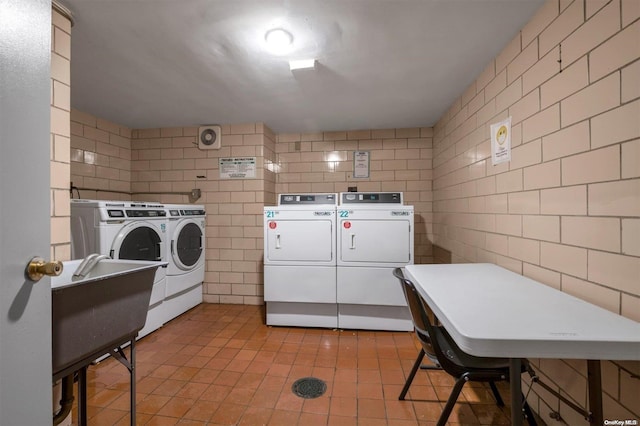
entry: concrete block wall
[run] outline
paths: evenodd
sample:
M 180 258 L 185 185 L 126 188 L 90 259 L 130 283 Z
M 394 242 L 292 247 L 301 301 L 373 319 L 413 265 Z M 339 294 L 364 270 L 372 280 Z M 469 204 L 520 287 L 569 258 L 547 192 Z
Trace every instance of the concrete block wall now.
M 239 156 L 252 152 L 261 159 L 261 182 L 220 181 L 217 177 L 217 158 L 235 153 L 203 154 L 194 149 L 196 129 L 192 127 L 133 131 L 71 110 L 71 148 L 127 161 L 126 154 L 98 152 L 98 143 L 111 143 L 111 135 L 131 140 L 128 148 L 123 140 L 119 149 L 130 149 L 129 192 L 172 192 L 201 188 L 208 213 L 206 302 L 262 304 L 262 206 L 275 204 L 276 192 L 327 191 L 338 192 L 355 185 L 360 190 L 405 191 L 407 202 L 416 205 L 416 224 L 422 223 L 425 230 L 416 229 L 417 263 L 432 262 L 432 242 L 451 252 L 453 262 L 493 262 L 640 322 L 640 237 L 640 70 L 639 49 L 640 3 L 635 0 L 550 0 L 460 96 L 432 129 L 399 129 L 276 135 L 262 124 L 223 126 L 224 137 L 229 136 Z M 72 150 L 78 161 L 64 157 L 64 120 L 52 121 L 52 220 L 63 232 L 53 239 L 52 250 L 68 251 L 68 214 L 62 201 L 68 186 L 54 186 L 54 180 L 68 182 L 70 175 L 75 185 L 106 184 L 105 190 L 126 187 L 126 167 L 100 165 L 123 173 L 103 170 L 99 180 L 97 164 L 88 164 Z M 627 373 L 640 374 L 640 362 L 603 363 L 605 419 L 639 418 L 640 382 Z M 584 361 L 533 360 L 543 378 L 579 404 L 586 405 L 586 366 Z M 490 165 L 489 124 L 510 116 L 513 121 L 513 157 L 510 164 Z M 60 96 L 68 85 L 68 57 L 61 42 L 52 54 L 52 85 L 52 106 L 58 119 L 68 110 Z M 537 389 L 529 398 L 544 420 L 552 409 L 558 409 L 568 425 L 587 424 L 580 416 Z M 363 180 L 350 178 L 353 150 L 372 151 L 371 179 Z M 188 202 L 186 195 L 135 195 L 141 199 L 156 199 L 166 202 Z M 88 199 L 127 197 L 100 191 Z M 90 141 L 87 147 L 73 145 L 77 137 Z M 70 161 L 71 173 L 64 169 Z
M 73 198 L 114 200 L 130 200 L 131 184 L 131 129 L 74 109 L 71 112 L 71 148 L 70 152 L 71 166 L 71 183 L 80 190 L 73 192 Z
M 265 126 L 264 141 L 264 146 L 263 150 L 264 156 L 264 206 L 270 206 L 275 205 L 277 201 L 276 198 L 277 164 L 276 144 L 277 136 L 269 128 Z
M 346 192 L 349 186 L 356 186 L 359 191 L 404 191 L 405 204 L 415 205 L 415 263 L 429 263 L 433 262 L 432 237 L 432 128 L 427 128 L 360 130 L 337 132 L 325 132 L 305 134 L 277 134 L 276 152 L 277 156 L 277 178 L 276 193 L 319 192 Z M 370 177 L 365 179 L 361 178 L 353 178 L 353 151 L 370 151 Z
M 51 155 L 50 172 L 51 202 L 51 248 L 50 259 L 63 261 L 70 259 L 70 212 L 69 201 L 70 151 L 70 88 L 71 24 L 68 18 L 64 16 L 54 9 L 52 10 L 51 41 L 51 130 L 50 151 Z
M 275 185 L 273 166 L 274 152 L 273 147 L 275 136 L 269 128 L 261 123 L 222 125 L 222 147 L 218 150 L 200 150 L 197 146 L 197 127 L 142 129 L 132 131 L 132 185 L 133 199 L 144 200 L 155 200 L 165 203 L 189 203 L 188 195 L 176 195 L 171 192 L 188 192 L 196 188 L 201 190 L 202 197 L 194 203 L 204 205 L 207 211 L 206 240 L 206 267 L 204 287 L 204 301 L 214 303 L 263 304 L 263 285 L 263 227 L 263 206 L 274 201 L 273 189 Z M 219 159 L 227 157 L 257 157 L 257 175 L 255 179 L 221 179 L 219 175 Z
M 73 109 L 71 116 L 71 179 L 81 190 L 82 198 L 160 201 L 164 203 L 190 203 L 188 195 L 171 194 L 178 192 L 187 193 L 196 188 L 201 190 L 202 196 L 196 203 L 205 205 L 207 211 L 205 301 L 215 303 L 261 304 L 263 292 L 263 205 L 276 205 L 276 194 L 283 192 L 341 192 L 354 185 L 361 191 L 404 191 L 406 204 L 414 204 L 416 213 L 416 263 L 427 263 L 433 261 L 431 241 L 431 186 L 432 128 L 374 130 L 276 135 L 264 124 L 222 125 L 222 148 L 218 150 L 200 150 L 197 146 L 197 127 L 188 127 L 133 130 Z M 255 155 L 258 163 L 257 179 L 235 180 L 219 179 L 218 158 Z M 367 179 L 351 178 L 354 150 L 366 150 L 371 152 L 371 177 Z M 100 191 L 92 191 L 85 188 L 96 188 Z
M 531 20 L 451 106 L 434 128 L 434 242 L 452 252 L 453 262 L 492 262 L 640 322 L 640 92 L 640 3 L 635 0 L 585 1 L 548 0 Z M 632 379 L 624 369 L 640 374 L 639 362 L 604 362 L 603 366 L 605 419 L 636 419 L 640 417 L 640 381 Z M 586 361 L 536 360 L 536 364 L 546 379 L 579 404 L 586 406 Z M 489 125 L 511 116 L 512 120 L 512 161 L 492 166 Z M 588 424 L 582 417 L 543 392 L 534 407 L 546 419 L 551 409 L 558 409 L 568 425 Z

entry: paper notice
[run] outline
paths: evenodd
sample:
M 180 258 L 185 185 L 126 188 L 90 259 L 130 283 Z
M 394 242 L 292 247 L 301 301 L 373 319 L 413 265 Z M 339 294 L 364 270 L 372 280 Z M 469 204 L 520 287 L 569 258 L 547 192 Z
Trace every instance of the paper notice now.
M 219 158 L 219 169 L 220 179 L 252 179 L 256 178 L 256 157 L 235 157 L 231 158 Z
M 511 159 L 511 116 L 503 121 L 490 125 L 491 137 L 492 164 L 494 165 L 505 162 L 509 162 Z

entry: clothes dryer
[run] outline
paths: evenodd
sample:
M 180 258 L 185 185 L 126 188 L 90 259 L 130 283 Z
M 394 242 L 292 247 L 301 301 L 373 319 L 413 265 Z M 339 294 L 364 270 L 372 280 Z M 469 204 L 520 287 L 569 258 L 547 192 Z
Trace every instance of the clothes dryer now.
M 338 324 L 340 328 L 355 329 L 392 330 L 409 331 L 414 329 L 402 289 L 392 274 L 393 269 L 413 263 L 414 253 L 414 215 L 413 206 L 403 205 L 403 194 L 399 192 L 349 192 L 340 194 L 340 205 L 337 210 L 337 252 L 337 284 Z
M 264 299 L 266 303 L 266 320 L 269 325 L 324 327 L 337 328 L 336 281 L 336 239 L 335 235 L 337 194 L 279 194 L 277 207 L 264 207 Z
M 166 289 L 164 299 L 166 316 L 165 322 L 176 317 L 204 301 L 202 287 L 205 274 L 205 223 L 206 213 L 203 205 L 179 204 L 165 204 L 167 211 L 167 259 L 169 263 L 167 270 Z
M 92 253 L 106 254 L 115 259 L 165 261 L 166 233 L 167 223 L 165 206 L 156 203 L 71 199 L 71 255 L 73 259 L 81 259 Z M 166 268 L 158 268 L 155 275 L 148 314 L 145 326 L 138 334 L 138 339 L 164 325 L 163 302 L 166 290 Z

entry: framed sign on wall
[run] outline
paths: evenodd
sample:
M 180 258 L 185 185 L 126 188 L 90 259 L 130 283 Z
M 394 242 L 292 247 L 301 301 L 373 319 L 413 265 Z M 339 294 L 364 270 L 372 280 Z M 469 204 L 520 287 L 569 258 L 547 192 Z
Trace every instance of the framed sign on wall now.
M 370 178 L 370 151 L 354 151 L 354 157 L 353 178 Z
M 256 157 L 234 157 L 230 158 L 219 158 L 219 171 L 220 179 L 256 179 Z

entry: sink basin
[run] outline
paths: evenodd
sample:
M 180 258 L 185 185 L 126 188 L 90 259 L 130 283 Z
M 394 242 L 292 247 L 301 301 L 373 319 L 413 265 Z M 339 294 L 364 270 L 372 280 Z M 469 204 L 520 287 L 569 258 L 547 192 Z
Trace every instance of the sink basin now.
M 168 263 L 158 262 L 127 260 L 101 260 L 83 279 L 73 278 L 73 274 L 82 260 L 65 261 L 62 275 L 51 278 L 52 294 L 52 330 L 53 368 L 54 380 L 68 375 L 102 355 L 130 340 L 144 327 L 156 269 Z
M 101 278 L 110 278 L 117 275 L 132 273 L 137 271 L 164 265 L 167 262 L 158 262 L 127 260 L 117 260 L 105 259 L 96 264 L 90 272 L 85 277 L 81 278 L 73 277 L 73 274 L 82 261 L 81 259 L 62 262 L 64 267 L 61 275 L 51 278 L 51 285 L 52 289 L 56 289 L 69 286 L 84 284 L 90 281 Z

